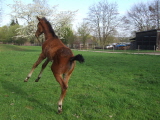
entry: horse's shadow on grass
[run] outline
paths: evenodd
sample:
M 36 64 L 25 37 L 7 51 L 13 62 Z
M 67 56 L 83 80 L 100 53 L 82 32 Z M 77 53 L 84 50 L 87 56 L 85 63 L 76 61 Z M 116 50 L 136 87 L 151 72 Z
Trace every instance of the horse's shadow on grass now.
M 56 113 L 58 112 L 56 111 L 49 106 L 40 102 L 34 98 L 33 99 L 33 95 L 32 97 L 28 97 L 31 96 L 20 87 L 22 86 L 18 86 L 8 81 L 1 81 L 2 85 L 2 86 L 5 90 L 10 92 L 14 92 L 15 95 L 21 96 L 21 98 L 25 99 L 26 101 L 26 99 L 31 102 L 37 104 L 39 106 L 40 106 L 48 111 L 54 112 L 53 111 Z

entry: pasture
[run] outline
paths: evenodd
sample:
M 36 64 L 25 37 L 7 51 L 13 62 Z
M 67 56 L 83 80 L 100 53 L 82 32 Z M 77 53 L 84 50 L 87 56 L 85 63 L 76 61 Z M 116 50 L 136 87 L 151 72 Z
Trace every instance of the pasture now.
M 57 114 L 57 103 L 60 93 L 60 88 L 50 70 L 51 62 L 46 68 L 39 82 L 34 82 L 41 68 L 42 63 L 37 68 L 30 79 L 27 83 L 23 82 L 33 64 L 37 59 L 41 51 L 41 47 L 29 46 L 0 45 L 0 105 L 1 103 L 0 112 L 1 120 L 77 120 L 75 119 L 84 120 L 160 120 L 160 56 L 148 55 L 119 54 L 107 53 L 101 53 L 81 51 L 73 50 L 74 54 L 82 54 L 86 60 L 84 64 L 77 63 L 70 79 L 68 91 L 63 104 L 63 114 Z

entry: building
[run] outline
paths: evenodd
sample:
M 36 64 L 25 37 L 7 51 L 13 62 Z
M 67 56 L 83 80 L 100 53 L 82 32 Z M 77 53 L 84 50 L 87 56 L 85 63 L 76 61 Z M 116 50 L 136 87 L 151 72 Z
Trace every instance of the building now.
M 131 40 L 131 49 L 135 49 L 148 50 L 160 50 L 160 30 L 155 29 L 153 30 L 138 32 L 136 32 L 136 37 L 129 40 Z

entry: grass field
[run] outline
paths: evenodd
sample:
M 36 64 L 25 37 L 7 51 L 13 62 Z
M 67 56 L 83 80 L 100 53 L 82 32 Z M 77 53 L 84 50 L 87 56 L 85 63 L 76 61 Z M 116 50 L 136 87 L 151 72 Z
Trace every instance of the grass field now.
M 77 120 L 75 119 L 84 120 L 160 120 L 160 56 L 148 55 L 117 54 L 101 53 L 78 51 L 72 51 L 76 54 L 83 54 L 85 60 L 85 64 L 79 64 L 78 62 L 69 82 L 68 92 L 64 101 L 62 114 L 57 114 L 57 104 L 60 93 L 60 89 L 59 85 L 54 78 L 50 69 L 51 63 L 45 69 L 41 79 L 38 83 L 34 82 L 40 70 L 41 65 L 37 68 L 30 79 L 27 83 L 23 82 L 33 64 L 37 59 L 41 51 L 41 47 L 29 46 L 31 47 L 22 46 L 4 45 L 0 45 L 0 106 L 0 120 Z

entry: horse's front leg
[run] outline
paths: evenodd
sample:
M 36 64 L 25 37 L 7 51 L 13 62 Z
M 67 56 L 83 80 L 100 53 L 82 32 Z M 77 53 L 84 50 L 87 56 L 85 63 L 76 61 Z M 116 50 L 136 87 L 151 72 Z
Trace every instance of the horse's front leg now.
M 42 68 L 36 80 L 34 81 L 37 82 L 38 82 L 41 77 L 43 71 L 49 62 L 49 59 L 45 59 L 47 60 L 43 63 Z
M 46 57 L 41 53 L 38 59 L 34 64 L 30 72 L 24 81 L 25 82 L 29 81 L 28 80 L 31 76 L 34 70 Z

